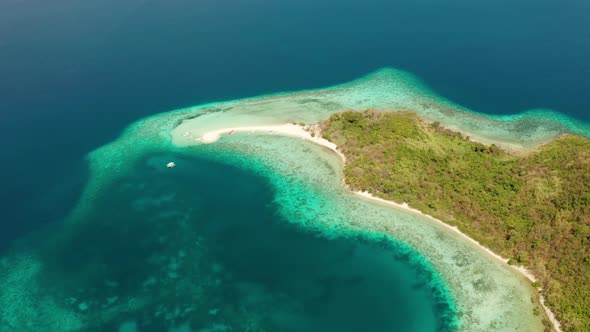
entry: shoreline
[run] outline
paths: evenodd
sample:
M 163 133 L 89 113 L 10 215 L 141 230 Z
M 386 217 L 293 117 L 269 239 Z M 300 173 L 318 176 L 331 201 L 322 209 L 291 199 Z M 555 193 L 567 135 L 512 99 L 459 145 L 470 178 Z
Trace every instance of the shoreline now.
M 475 245 L 480 249 L 496 259 L 504 263 L 514 270 L 518 272 L 531 282 L 535 282 L 537 281 L 534 275 L 523 266 L 517 266 L 508 264 L 509 259 L 503 257 L 495 253 L 488 248 L 482 245 L 477 241 L 461 231 L 455 226 L 450 225 L 430 215 L 426 214 L 419 210 L 411 207 L 405 202 L 401 204 L 396 202 L 387 200 L 377 197 L 366 191 L 354 191 L 353 193 L 368 200 L 379 202 L 386 205 L 395 207 L 399 209 L 410 213 L 417 214 L 430 220 L 442 226 L 458 235 L 469 242 Z
M 366 191 L 353 191 L 354 194 L 367 200 L 376 202 L 402 210 L 409 213 L 417 214 L 434 222 L 455 233 L 492 257 L 502 262 L 512 270 L 522 275 L 531 282 L 535 282 L 537 281 L 535 276 L 523 266 L 512 265 L 508 264 L 509 259 L 503 257 L 482 245 L 477 241 L 461 231 L 455 226 L 450 225 L 430 215 L 426 214 L 419 210 L 411 207 L 405 202 L 401 204 L 380 198 L 373 195 Z M 545 304 L 545 299 L 538 288 L 532 287 L 537 290 L 539 297 L 539 303 L 545 312 L 547 319 L 551 322 L 552 326 L 556 332 L 562 332 L 561 327 L 560 329 L 561 324 L 557 319 L 555 315 Z
M 314 126 L 303 126 L 290 123 L 285 124 L 269 125 L 233 127 L 224 128 L 204 133 L 201 137 L 194 139 L 197 142 L 208 144 L 215 142 L 224 134 L 232 134 L 235 132 L 242 132 L 246 131 L 250 133 L 261 132 L 272 135 L 277 134 L 286 136 L 295 137 L 310 141 L 320 145 L 326 147 L 334 152 L 345 162 L 347 158 L 337 149 L 337 145 L 321 137 L 318 128 Z M 185 133 L 185 137 L 193 138 L 190 134 Z
M 305 126 L 288 123 L 286 124 L 253 126 L 235 127 L 229 127 L 207 132 L 199 138 L 194 139 L 195 142 L 200 142 L 206 144 L 213 143 L 219 139 L 221 135 L 247 131 L 251 133 L 258 132 L 263 132 L 271 135 L 276 134 L 300 138 L 316 143 L 329 149 L 338 155 L 344 164 L 346 163 L 346 158 L 344 154 L 338 150 L 337 145 L 321 137 L 318 126 Z M 517 266 L 508 264 L 509 259 L 497 254 L 460 230 L 455 226 L 450 225 L 440 220 L 417 209 L 411 207 L 406 203 L 398 203 L 377 197 L 366 191 L 353 191 L 349 189 L 351 193 L 363 199 L 393 207 L 406 212 L 419 215 L 435 223 L 452 232 L 473 245 L 490 256 L 509 267 L 509 269 L 518 273 L 532 283 L 537 281 L 536 277 L 523 266 Z M 560 323 L 553 312 L 545 305 L 545 299 L 538 288 L 533 287 L 539 292 L 539 303 L 543 309 L 547 318 L 556 332 L 562 332 Z M 189 133 L 185 133 L 185 137 L 193 138 Z

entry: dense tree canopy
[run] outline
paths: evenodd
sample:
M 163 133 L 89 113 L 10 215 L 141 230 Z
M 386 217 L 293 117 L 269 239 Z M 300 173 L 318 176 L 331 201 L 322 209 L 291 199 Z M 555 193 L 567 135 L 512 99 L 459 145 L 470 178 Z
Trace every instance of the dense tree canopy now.
M 379 197 L 408 204 L 453 225 L 496 252 L 510 258 L 513 263 L 526 265 L 540 281 L 547 303 L 556 314 L 565 331 L 590 331 L 590 140 L 574 135 L 564 135 L 532 152 L 522 153 L 509 153 L 494 145 L 488 146 L 471 141 L 459 133 L 443 128 L 437 123 L 426 123 L 411 112 L 347 112 L 335 114 L 322 124 L 322 133 L 325 138 L 336 143 L 348 159 L 344 171 L 347 184 L 354 190 L 366 190 Z

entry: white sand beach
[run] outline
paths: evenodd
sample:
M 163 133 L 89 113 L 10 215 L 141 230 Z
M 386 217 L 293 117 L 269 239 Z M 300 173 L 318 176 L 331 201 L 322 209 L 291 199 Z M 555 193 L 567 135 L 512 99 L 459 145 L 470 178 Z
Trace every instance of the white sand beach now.
M 277 134 L 301 138 L 326 147 L 335 152 L 345 163 L 346 157 L 337 149 L 337 145 L 321 137 L 318 128 L 313 126 L 305 126 L 288 123 L 287 124 L 256 126 L 233 127 L 225 128 L 207 132 L 200 137 L 200 142 L 205 143 L 212 143 L 216 141 L 224 134 L 230 134 L 236 132 L 259 132 L 269 134 Z

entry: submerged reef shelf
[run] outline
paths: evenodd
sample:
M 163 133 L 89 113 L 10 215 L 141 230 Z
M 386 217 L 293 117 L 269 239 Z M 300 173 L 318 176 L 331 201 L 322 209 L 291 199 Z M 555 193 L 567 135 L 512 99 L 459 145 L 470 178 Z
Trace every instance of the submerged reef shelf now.
M 422 217 L 363 200 L 348 192 L 342 183 L 342 163 L 340 158 L 324 147 L 296 138 L 243 132 L 222 136 L 215 144 L 205 145 L 198 139 L 206 133 L 230 127 L 259 126 L 298 123 L 315 124 L 327 118 L 333 113 L 346 110 L 399 110 L 412 111 L 428 121 L 437 121 L 445 126 L 465 133 L 477 140 L 493 142 L 508 149 L 531 149 L 564 133 L 574 133 L 590 138 L 590 129 L 586 124 L 552 111 L 531 111 L 512 116 L 489 116 L 466 109 L 435 94 L 413 75 L 402 71 L 386 68 L 351 82 L 323 89 L 275 94 L 226 102 L 217 102 L 154 115 L 130 125 L 118 139 L 88 154 L 89 180 L 76 207 L 66 221 L 62 238 L 75 237 L 77 228 L 93 210 L 97 201 L 107 195 L 109 186 L 131 173 L 135 165 L 148 155 L 158 153 L 203 154 L 259 173 L 270 179 L 276 189 L 276 202 L 285 218 L 301 227 L 335 236 L 356 232 L 393 239 L 410 252 L 419 252 L 417 264 L 431 271 L 430 282 L 433 290 L 439 290 L 438 299 L 449 308 L 446 323 L 463 331 L 538 331 L 543 329 L 542 318 L 534 313 L 537 307 L 535 291 L 526 280 L 445 228 Z M 21 291 L 31 308 L 55 311 L 54 320 L 46 319 L 47 326 L 68 326 L 75 331 L 83 321 L 78 311 L 72 312 L 59 301 L 50 297 L 34 298 L 42 259 L 34 254 L 16 249 L 1 264 L 8 266 L 18 261 L 17 267 L 0 273 L 0 284 L 7 285 L 26 281 L 27 288 L 20 287 L 14 293 L 0 297 L 0 305 L 18 302 Z M 33 313 L 17 314 L 13 324 L 20 323 Z M 145 298 L 132 303 L 138 307 Z
M 515 274 L 508 268 L 443 226 L 416 214 L 412 214 L 357 197 L 343 188 L 341 175 L 342 165 L 340 158 L 324 147 L 297 138 L 256 134 L 239 133 L 229 136 L 224 136 L 215 144 L 239 156 L 246 154 L 249 158 L 236 158 L 238 164 L 270 177 L 277 190 L 276 198 L 286 219 L 310 229 L 333 235 L 360 232 L 368 233 L 375 237 L 389 237 L 407 244 L 414 250 L 418 251 L 425 260 L 423 264 L 433 267 L 435 272 L 431 287 L 440 291 L 449 288 L 450 294 L 439 294 L 457 314 L 459 330 L 464 331 L 505 330 L 534 331 L 543 330 L 541 317 L 534 314 L 534 302 L 535 292 L 524 277 Z M 249 164 L 246 160 L 260 160 L 261 163 Z M 251 165 L 265 165 L 261 171 Z M 227 155 L 223 154 L 219 158 L 229 160 Z

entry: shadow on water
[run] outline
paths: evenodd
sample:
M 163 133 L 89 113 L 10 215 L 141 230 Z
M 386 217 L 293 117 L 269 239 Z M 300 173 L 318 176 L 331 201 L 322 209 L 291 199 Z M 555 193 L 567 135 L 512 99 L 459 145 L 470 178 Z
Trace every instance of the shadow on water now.
M 330 238 L 303 230 L 280 217 L 273 201 L 273 189 L 265 179 L 237 168 L 203 159 L 174 156 L 151 156 L 139 165 L 133 174 L 113 185 L 108 196 L 97 201 L 93 217 L 75 230 L 67 240 L 46 253 L 45 283 L 91 322 L 87 331 L 113 330 L 128 331 L 160 331 L 173 328 L 184 331 L 383 331 L 426 331 L 447 330 L 442 319 L 449 309 L 438 306 L 429 287 L 427 274 L 409 263 L 407 253 L 399 253 L 388 242 L 357 238 Z M 168 170 L 162 165 L 173 157 L 178 166 Z

